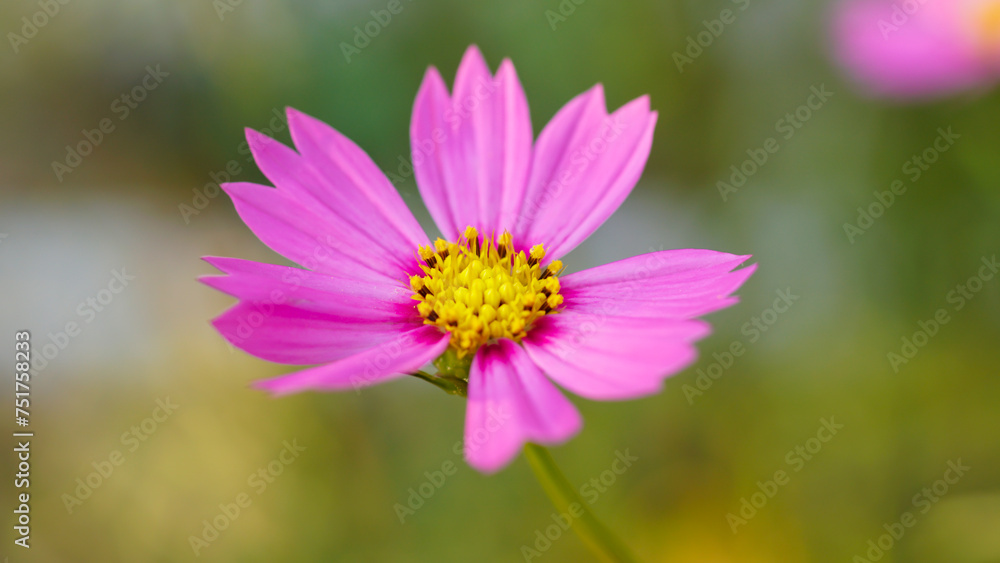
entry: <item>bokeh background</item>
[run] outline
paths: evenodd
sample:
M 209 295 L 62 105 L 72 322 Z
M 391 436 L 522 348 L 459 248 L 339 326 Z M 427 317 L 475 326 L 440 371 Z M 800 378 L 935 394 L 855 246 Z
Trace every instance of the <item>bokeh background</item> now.
M 289 105 L 323 119 L 359 143 L 388 172 L 409 156 L 408 125 L 413 99 L 426 66 L 436 65 L 450 83 L 465 47 L 477 43 L 494 69 L 505 56 L 513 59 L 528 95 L 535 132 L 571 97 L 601 81 L 612 109 L 647 92 L 660 115 L 652 154 L 642 180 L 617 214 L 565 260 L 571 271 L 653 250 L 692 247 L 753 254 L 760 270 L 740 292 L 742 303 L 710 317 L 715 333 L 700 344 L 701 360 L 668 381 L 663 394 L 624 404 L 575 400 L 586 419 L 585 431 L 553 453 L 576 484 L 602 478 L 619 451 L 638 458 L 591 506 L 648 561 L 753 562 L 858 561 L 906 511 L 917 521 L 879 557 L 881 561 L 980 563 L 1000 561 L 999 279 L 985 280 L 959 311 L 954 292 L 1000 251 L 1000 93 L 983 91 L 916 105 L 859 96 L 829 57 L 830 3 L 784 0 L 626 2 L 402 0 L 402 10 L 349 60 L 342 50 L 388 1 L 68 0 L 26 43 L 10 44 L 42 4 L 6 1 L 0 8 L 5 43 L 0 48 L 0 269 L 3 289 L 0 346 L 4 374 L 13 372 L 14 331 L 30 329 L 36 353 L 49 342 L 61 347 L 32 377 L 32 549 L 13 546 L 13 452 L 2 455 L 5 540 L 0 552 L 14 562 L 203 561 L 519 561 L 551 523 L 553 510 L 522 457 L 494 477 L 475 473 L 452 450 L 462 433 L 463 402 L 415 379 L 346 394 L 307 394 L 274 400 L 248 388 L 249 381 L 290 371 L 232 349 L 207 323 L 234 301 L 194 281 L 215 271 L 198 258 L 211 254 L 285 263 L 255 239 L 213 184 L 225 169 L 236 180 L 266 182 L 241 146 L 247 125 L 290 140 L 280 114 Z M 772 136 L 781 147 L 736 191 L 723 198 L 717 186 Z M 448 461 L 459 468 L 402 524 L 395 509 Z M 961 137 L 914 181 L 903 167 L 949 127 Z M 844 230 L 898 178 L 908 187 L 860 236 Z M 58 172 L 52 167 L 106 118 L 115 126 L 76 167 Z M 591 557 L 577 537 L 565 532 L 532 561 L 586 561 Z M 941 308 L 950 319 L 903 365 L 889 360 Z M 736 19 L 679 69 L 678 54 L 726 8 Z M 782 469 L 791 477 L 743 524 L 728 518 Z M 780 121 L 808 102 L 814 86 L 833 93 L 786 139 Z M 122 462 L 78 503 L 66 500 L 117 451 Z M 148 66 L 168 74 L 133 108 L 120 99 L 143 81 Z M 242 493 L 251 502 L 214 537 L 205 527 Z M 435 233 L 410 175 L 396 185 L 430 233 Z M 951 461 L 971 468 L 942 494 L 932 493 Z M 826 443 L 814 441 L 825 419 L 844 427 Z M 287 465 L 277 461 L 286 441 L 306 448 Z M 105 291 L 116 272 L 134 277 L 119 294 Z M 784 312 L 771 311 L 780 290 L 798 297 Z M 280 473 L 269 483 L 251 477 L 269 466 Z M 730 361 L 723 355 L 736 341 L 746 352 Z M 13 382 L 2 384 L 4 404 L 12 403 Z M 196 551 L 190 537 L 215 538 Z M 71 321 L 80 327 L 73 337 L 60 335 Z M 167 417 L 157 400 L 177 405 Z

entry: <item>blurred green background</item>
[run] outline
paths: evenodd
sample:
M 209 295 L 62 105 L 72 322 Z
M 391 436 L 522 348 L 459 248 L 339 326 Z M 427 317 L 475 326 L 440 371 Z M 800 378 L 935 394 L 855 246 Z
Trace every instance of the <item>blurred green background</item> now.
M 917 106 L 863 99 L 828 59 L 829 3 L 784 0 L 623 2 L 403 0 L 401 11 L 349 60 L 342 50 L 388 1 L 72 0 L 62 3 L 4 2 L 0 9 L 6 43 L 0 50 L 0 270 L 3 282 L 0 358 L 12 373 L 15 330 L 30 329 L 36 352 L 49 343 L 62 347 L 32 376 L 32 548 L 13 545 L 15 454 L 2 455 L 6 540 L 0 552 L 12 561 L 524 561 L 523 545 L 540 551 L 539 561 L 587 561 L 591 555 L 572 533 L 543 542 L 553 511 L 522 457 L 494 477 L 476 474 L 452 450 L 462 433 L 463 402 L 415 379 L 345 394 L 307 394 L 272 400 L 247 387 L 255 379 L 291 371 L 231 349 L 207 322 L 234 301 L 194 281 L 215 271 L 198 257 L 217 254 L 282 263 L 240 222 L 229 200 L 211 185 L 228 166 L 233 180 L 266 182 L 241 147 L 244 126 L 271 130 L 282 142 L 290 139 L 279 116 L 288 105 L 320 118 L 355 140 L 388 172 L 407 156 L 409 114 L 423 72 L 433 63 L 450 83 L 465 47 L 475 42 L 495 70 L 504 56 L 513 59 L 528 95 L 535 132 L 571 97 L 601 81 L 612 109 L 647 92 L 660 116 L 647 172 L 619 212 L 564 261 L 572 271 L 653 250 L 694 247 L 754 255 L 761 268 L 741 291 L 741 304 L 709 317 L 715 333 L 700 344 L 699 363 L 669 380 L 662 394 L 627 404 L 574 400 L 587 420 L 582 434 L 553 452 L 575 484 L 606 478 L 618 451 L 639 459 L 595 497 L 593 507 L 647 561 L 733 562 L 882 561 L 981 563 L 1000 561 L 1000 381 L 997 377 L 1000 279 L 982 280 L 968 299 L 957 292 L 1000 250 L 1000 93 L 980 93 Z M 779 147 L 736 192 L 720 193 L 719 186 L 772 136 Z M 458 467 L 402 524 L 395 510 L 449 461 Z M 859 234 L 844 231 L 899 178 L 907 189 Z M 950 127 L 959 138 L 914 180 L 910 161 Z M 904 364 L 890 361 L 941 308 L 949 318 Z M 74 168 L 53 170 L 103 120 L 114 127 Z M 688 44 L 727 8 L 736 19 L 699 51 Z M 397 186 L 430 233 L 436 232 L 408 176 Z M 149 65 L 162 79 L 131 107 L 122 98 L 143 82 Z M 883 537 L 907 511 L 916 519 L 898 538 Z M 135 277 L 117 295 L 104 291 L 116 273 Z M 942 490 L 949 462 L 970 468 Z M 304 448 L 289 464 L 280 461 L 285 442 Z M 796 296 L 792 306 L 770 311 L 780 291 Z M 833 94 L 805 113 L 814 87 Z M 233 518 L 221 516 L 238 497 L 250 502 Z M 798 112 L 799 126 L 788 139 L 786 114 Z M 45 21 L 28 40 L 24 18 Z M 790 477 L 784 485 L 767 484 L 780 470 Z M 843 426 L 831 439 L 821 419 Z M 203 521 L 226 524 L 215 537 Z M 743 355 L 725 356 L 737 341 Z

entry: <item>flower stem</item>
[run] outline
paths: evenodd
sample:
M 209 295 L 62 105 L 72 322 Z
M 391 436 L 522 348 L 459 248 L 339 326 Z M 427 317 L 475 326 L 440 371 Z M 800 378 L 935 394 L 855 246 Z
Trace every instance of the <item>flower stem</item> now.
M 447 393 L 463 397 L 467 396 L 467 381 L 455 377 L 432 375 L 422 371 L 418 371 L 409 375 L 411 375 L 429 382 L 439 387 Z
M 538 480 L 558 512 L 572 518 L 571 527 L 591 551 L 603 561 L 614 563 L 625 562 L 633 563 L 637 561 L 627 546 L 591 512 L 587 503 L 580 498 L 575 489 L 556 464 L 548 449 L 528 442 L 524 448 L 524 453 Z

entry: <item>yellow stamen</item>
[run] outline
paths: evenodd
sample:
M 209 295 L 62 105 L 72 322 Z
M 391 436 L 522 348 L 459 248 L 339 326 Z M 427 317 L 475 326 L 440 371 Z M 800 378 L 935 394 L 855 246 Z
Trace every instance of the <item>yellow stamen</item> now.
M 557 260 L 543 268 L 541 264 L 546 254 L 541 244 L 532 247 L 528 256 L 523 251 L 515 253 L 511 235 L 505 231 L 497 241 L 480 237 L 476 229 L 470 226 L 455 244 L 440 239 L 436 240 L 433 247 L 420 247 L 419 252 L 423 274 L 409 278 L 414 300 L 418 300 L 417 309 L 427 324 L 437 326 L 451 333 L 450 345 L 460 357 L 473 353 L 481 346 L 492 340 L 504 338 L 520 341 L 539 317 L 555 313 L 563 301 L 558 276 L 564 266 Z
M 980 48 L 988 55 L 1000 57 L 1000 2 L 993 0 L 987 0 L 977 3 L 973 3 L 974 9 L 971 15 L 974 39 Z

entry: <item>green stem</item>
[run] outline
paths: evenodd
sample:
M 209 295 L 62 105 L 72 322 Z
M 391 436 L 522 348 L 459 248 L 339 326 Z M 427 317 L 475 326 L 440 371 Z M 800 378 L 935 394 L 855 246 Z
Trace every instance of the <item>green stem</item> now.
M 637 561 L 627 546 L 590 511 L 588 504 L 581 499 L 575 489 L 556 464 L 549 451 L 541 446 L 529 443 L 524 446 L 524 453 L 538 480 L 559 513 L 572 517 L 571 526 L 588 548 L 603 561 L 614 563 Z
M 449 376 L 440 376 L 432 375 L 422 371 L 418 371 L 409 375 L 411 375 L 429 382 L 439 387 L 447 393 L 463 397 L 467 396 L 467 382 L 461 379 Z

